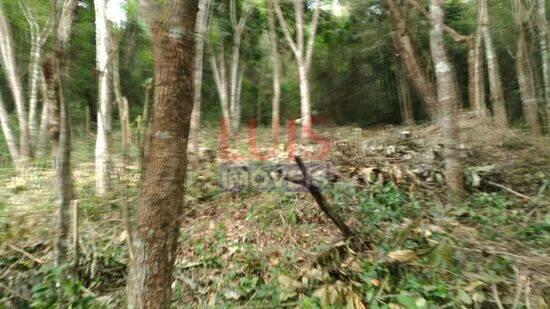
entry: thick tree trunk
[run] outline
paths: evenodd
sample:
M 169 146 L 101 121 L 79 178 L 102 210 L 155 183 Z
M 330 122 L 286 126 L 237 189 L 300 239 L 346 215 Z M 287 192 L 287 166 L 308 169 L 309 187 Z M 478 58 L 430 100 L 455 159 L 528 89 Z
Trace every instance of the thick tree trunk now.
M 547 126 L 550 131 L 550 34 L 548 30 L 548 22 L 546 16 L 545 0 L 537 0 L 537 16 L 539 32 L 540 41 L 540 45 L 542 60 L 542 67 L 544 88 L 545 98 L 545 106 L 547 121 Z
M 306 68 L 304 63 L 300 60 L 298 63 L 298 70 L 299 80 L 301 108 L 302 134 L 302 138 L 307 138 L 311 136 L 312 125 L 311 112 L 311 106 L 309 85 L 308 72 Z
M 281 84 L 281 68 L 279 56 L 277 39 L 275 17 L 274 13 L 273 0 L 268 0 L 267 3 L 268 31 L 271 53 L 271 60 L 273 75 L 273 82 L 272 86 L 273 90 L 272 107 L 272 115 L 271 119 L 273 140 L 274 144 L 278 144 L 278 140 L 280 123 L 280 106 Z
M 431 52 L 435 68 L 437 84 L 438 101 L 441 107 L 441 125 L 443 134 L 445 167 L 445 173 L 449 196 L 451 202 L 455 202 L 459 200 L 463 193 L 463 175 L 462 166 L 460 161 L 459 142 L 459 132 L 457 124 L 457 106 L 459 105 L 456 84 L 454 77 L 453 70 L 447 56 L 443 36 L 443 22 L 444 14 L 442 6 L 442 0 L 431 0 L 430 5 L 431 22 L 432 26 L 430 33 L 430 42 Z
M 134 239 L 134 260 L 131 266 L 128 281 L 128 307 L 133 308 L 170 308 L 171 302 L 173 277 L 172 272 L 175 259 L 182 213 L 187 160 L 187 142 L 190 118 L 193 107 L 193 73 L 195 49 L 193 37 L 185 34 L 193 32 L 198 5 L 197 0 L 165 0 L 151 23 L 153 54 L 155 73 L 155 90 L 152 122 L 147 139 L 141 189 L 138 205 L 137 218 L 137 228 Z M 148 4 L 154 7 L 161 5 L 157 1 L 149 0 Z M 180 29 L 177 36 L 169 29 Z
M 13 42 L 8 22 L 4 13 L 2 4 L 0 4 L 0 58 L 5 73 L 5 77 L 7 81 L 15 103 L 19 128 L 19 151 L 21 164 L 25 165 L 30 161 L 31 155 L 29 127 L 27 110 L 19 78 L 16 67 L 15 58 L 13 52 Z
M 502 80 L 500 72 L 500 68 L 489 27 L 490 23 L 489 18 L 489 12 L 487 0 L 479 0 L 482 2 L 481 7 L 482 14 L 481 25 L 481 30 L 485 47 L 486 62 L 487 62 L 490 90 L 490 95 L 495 121 L 498 127 L 504 128 L 508 128 L 508 119 L 507 117 L 502 86 Z
M 2 128 L 4 139 L 6 143 L 11 157 L 15 167 L 17 169 L 21 168 L 19 160 L 19 151 L 17 147 L 17 143 L 13 134 L 11 127 L 9 123 L 9 117 L 2 97 L 0 93 L 0 124 Z
M 409 83 L 406 77 L 406 73 L 400 68 L 399 68 L 396 75 L 397 75 L 398 88 L 400 108 L 401 118 L 402 124 L 407 126 L 414 125 L 414 114 L 413 110 L 411 93 Z
M 399 56 L 406 71 L 409 79 L 416 92 L 420 97 L 429 116 L 434 120 L 438 118 L 438 107 L 437 98 L 434 86 L 428 77 L 424 69 L 422 69 L 420 60 L 415 47 L 407 29 L 406 22 L 394 0 L 385 0 L 392 26 L 397 36 L 397 46 L 399 49 Z
M 94 0 L 96 32 L 96 69 L 98 73 L 98 99 L 97 134 L 95 150 L 96 195 L 101 196 L 105 196 L 109 191 L 110 184 L 109 171 L 111 156 L 112 114 L 109 78 L 109 67 L 110 63 L 109 58 L 109 33 L 106 16 L 106 0 Z
M 196 47 L 194 81 L 194 99 L 193 110 L 191 118 L 189 144 L 188 148 L 190 152 L 195 152 L 198 148 L 200 133 L 202 87 L 203 65 L 205 36 L 207 31 L 210 7 L 210 0 L 199 0 L 199 11 L 197 14 L 195 29 L 196 38 L 195 43 Z

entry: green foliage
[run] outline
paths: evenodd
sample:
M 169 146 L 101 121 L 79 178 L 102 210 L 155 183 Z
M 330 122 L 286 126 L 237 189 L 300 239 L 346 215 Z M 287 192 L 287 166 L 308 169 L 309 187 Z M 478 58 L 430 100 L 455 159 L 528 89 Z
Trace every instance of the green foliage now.
M 68 308 L 78 308 L 101 307 L 94 303 L 94 298 L 90 296 L 86 296 L 82 285 L 79 281 L 75 281 L 66 277 L 69 266 L 65 265 L 58 267 L 48 265 L 44 265 L 39 271 L 37 275 L 41 278 L 39 283 L 35 284 L 32 289 L 32 308 L 52 308 L 56 306 L 60 306 Z

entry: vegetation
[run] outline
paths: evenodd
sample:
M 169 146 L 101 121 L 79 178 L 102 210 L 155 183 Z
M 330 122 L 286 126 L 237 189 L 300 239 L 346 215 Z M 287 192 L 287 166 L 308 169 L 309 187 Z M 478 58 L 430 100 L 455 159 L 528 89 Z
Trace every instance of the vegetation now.
M 224 307 L 385 308 L 546 308 L 550 302 L 550 172 L 548 44 L 547 2 L 539 0 L 488 1 L 484 0 L 285 0 L 145 0 L 2 0 L 0 10 L 0 308 L 112 308 Z

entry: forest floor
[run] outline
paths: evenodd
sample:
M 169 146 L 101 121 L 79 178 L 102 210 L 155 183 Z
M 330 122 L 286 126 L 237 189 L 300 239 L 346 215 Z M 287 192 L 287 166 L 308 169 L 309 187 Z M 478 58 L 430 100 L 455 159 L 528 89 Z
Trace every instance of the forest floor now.
M 450 205 L 446 202 L 439 128 L 434 125 L 362 129 L 346 127 L 317 128 L 318 133 L 328 139 L 329 153 L 323 158 L 321 146 L 311 143 L 296 148 L 296 153 L 305 159 L 313 157 L 330 163 L 334 181 L 324 186 L 322 195 L 356 233 L 354 238 L 344 241 L 337 227 L 325 216 L 309 193 L 283 190 L 225 191 L 220 188 L 221 153 L 217 127 L 203 131 L 201 152 L 190 159 L 190 173 L 173 288 L 175 307 L 196 306 L 274 307 L 425 308 L 454 307 L 513 308 L 546 308 L 550 301 L 550 140 L 533 138 L 520 131 L 500 131 L 464 117 L 461 121 L 463 157 L 467 192 L 463 202 Z M 126 167 L 117 154 L 112 172 L 114 193 L 107 200 L 93 197 L 93 137 L 78 137 L 74 143 L 73 162 L 79 213 L 79 249 L 78 280 L 67 280 L 60 289 L 55 286 L 60 269 L 52 266 L 52 250 L 55 232 L 54 177 L 49 160 L 38 163 L 24 176 L 18 176 L 8 167 L 0 172 L 0 307 L 47 307 L 53 304 L 118 307 L 124 303 L 124 285 L 129 258 L 121 206 L 127 203 L 134 213 L 138 191 L 139 171 L 137 149 Z M 266 162 L 289 161 L 286 140 L 270 154 L 270 131 L 260 127 L 257 131 L 258 152 L 266 154 Z M 237 140 L 230 143 L 229 154 L 249 155 L 247 133 L 244 128 Z M 117 144 L 112 151 L 120 154 Z

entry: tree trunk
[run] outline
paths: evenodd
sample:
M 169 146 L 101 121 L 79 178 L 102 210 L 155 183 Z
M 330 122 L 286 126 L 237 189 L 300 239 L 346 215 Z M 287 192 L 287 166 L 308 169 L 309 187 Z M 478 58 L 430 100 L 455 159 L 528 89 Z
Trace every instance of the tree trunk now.
M 8 149 L 13 162 L 17 170 L 21 168 L 19 160 L 19 151 L 17 147 L 17 144 L 9 123 L 9 117 L 3 99 L 0 93 L 0 123 Z
M 548 30 L 548 22 L 546 16 L 545 0 L 538 0 L 537 12 L 541 54 L 542 58 L 542 64 L 543 78 L 545 98 L 545 106 L 547 121 L 547 126 L 550 131 L 550 38 L 550 34 Z
M 535 136 L 541 136 L 541 128 L 538 116 L 538 108 L 534 74 L 530 60 L 530 53 L 527 41 L 527 26 L 526 24 L 529 17 L 522 2 L 518 0 L 513 0 L 512 4 L 515 22 L 519 32 L 519 37 L 516 55 L 516 67 L 519 87 L 524 117 L 526 122 L 530 129 L 531 133 Z
M 162 5 L 151 24 L 153 55 L 155 74 L 155 85 L 152 123 L 148 134 L 144 160 L 144 167 L 137 213 L 137 227 L 134 239 L 134 260 L 131 266 L 128 281 L 128 308 L 170 308 L 171 302 L 173 277 L 172 272 L 175 259 L 183 205 L 187 158 L 187 142 L 190 118 L 193 107 L 193 71 L 195 51 L 194 38 L 185 34 L 193 31 L 198 5 L 197 0 L 166 0 L 162 3 L 151 0 L 147 4 L 154 7 Z M 178 36 L 167 30 L 175 28 L 180 29 Z
M 449 197 L 452 203 L 459 201 L 463 193 L 463 175 L 462 166 L 460 160 L 459 143 L 459 132 L 457 124 L 457 106 L 459 105 L 456 84 L 454 77 L 453 70 L 447 56 L 443 36 L 443 24 L 444 14 L 442 6 L 442 0 L 431 0 L 430 5 L 431 22 L 432 28 L 430 32 L 430 44 L 432 57 L 435 68 L 437 84 L 438 101 L 441 107 L 441 125 L 443 134 L 445 167 L 445 173 Z
M 488 115 L 486 104 L 485 87 L 483 64 L 483 50 L 482 52 L 483 37 L 481 29 L 481 23 L 483 12 L 482 2 L 478 0 L 478 6 L 476 30 L 473 40 L 470 44 L 471 44 L 469 52 L 469 62 L 473 63 L 468 67 L 472 72 L 470 76 L 470 103 L 480 118 L 485 119 Z
M 45 83 L 45 79 L 43 73 L 44 72 L 40 72 L 40 80 L 42 103 L 42 110 L 41 114 L 39 131 L 37 140 L 36 149 L 36 157 L 40 158 L 44 156 L 46 148 L 47 140 L 47 132 L 49 109 L 50 109 L 49 105 L 48 96 L 47 86 Z
M 300 60 L 298 63 L 299 84 L 300 90 L 301 111 L 302 131 L 302 138 L 308 138 L 311 134 L 312 126 L 311 111 L 311 107 L 309 85 L 309 81 L 307 75 L 308 74 L 305 65 Z
M 203 65 L 205 36 L 207 32 L 210 7 L 210 0 L 199 0 L 199 11 L 197 14 L 195 29 L 196 37 L 196 48 L 194 80 L 194 101 L 190 127 L 189 151 L 194 152 L 198 150 L 200 133 L 201 108 Z
M 275 145 L 278 144 L 278 140 L 280 123 L 280 106 L 281 84 L 281 68 L 278 49 L 275 21 L 273 2 L 275 0 L 268 0 L 267 3 L 268 31 L 271 53 L 271 61 L 273 73 L 273 84 L 272 113 L 272 127 L 273 141 Z
M 55 251 L 55 261 L 56 265 L 60 265 L 66 262 L 67 252 L 69 245 L 69 216 L 68 212 L 73 196 L 73 191 L 72 178 L 70 164 L 70 126 L 68 121 L 67 108 L 63 98 L 60 76 L 60 63 L 52 54 L 45 59 L 43 67 L 48 93 L 49 106 L 53 107 L 50 111 L 50 124 L 48 129 L 52 143 L 54 160 L 54 165 L 56 172 L 57 193 L 58 215 L 58 234 L 56 238 Z
M 229 135 L 232 136 L 231 114 L 229 106 L 227 90 L 227 79 L 226 75 L 224 54 L 222 49 L 218 54 L 219 61 L 213 54 L 210 58 L 210 62 L 214 77 L 217 88 L 218 94 L 220 101 L 222 111 L 222 115 L 224 123 L 229 132 Z
M 95 150 L 96 194 L 101 197 L 105 196 L 109 192 L 110 180 L 109 176 L 110 172 L 109 170 L 111 157 L 110 151 L 112 130 L 111 102 L 109 80 L 109 33 L 106 16 L 106 0 L 94 0 L 96 32 L 96 69 L 98 73 L 98 99 L 97 134 Z
M 117 105 L 118 109 L 121 132 L 122 149 L 125 156 L 129 154 L 129 147 L 131 143 L 131 131 L 129 115 L 129 108 L 127 99 L 122 95 L 120 83 L 119 66 L 119 60 L 118 39 L 113 39 L 112 42 L 113 57 L 112 60 L 112 68 L 113 86 L 115 101 Z
M 420 96 L 425 108 L 431 119 L 436 120 L 438 117 L 438 104 L 435 89 L 432 83 L 429 79 L 424 69 L 422 69 L 420 59 L 417 54 L 416 49 L 408 32 L 406 22 L 394 0 L 386 0 L 385 3 L 388 9 L 391 24 L 397 35 L 397 46 L 399 49 L 399 56 L 402 61 L 403 66 L 406 70 L 408 77 L 417 94 Z
M 64 99 L 61 76 L 62 69 L 65 61 L 65 52 L 77 6 L 77 0 L 65 0 L 61 9 L 54 3 L 53 12 L 61 11 L 60 17 L 54 21 L 55 36 L 53 45 L 55 51 L 46 57 L 42 65 L 47 96 L 49 111 L 48 131 L 52 142 L 54 165 L 56 173 L 56 189 L 58 209 L 58 227 L 55 248 L 55 263 L 59 266 L 66 262 L 67 250 L 69 246 L 69 208 L 74 195 L 71 167 L 71 133 L 69 111 L 69 106 Z
M 508 122 L 504 99 L 504 95 L 502 87 L 502 81 L 499 64 L 489 28 L 490 23 L 489 18 L 489 12 L 487 0 L 479 0 L 482 2 L 481 7 L 482 15 L 481 26 L 481 30 L 485 47 L 486 60 L 487 64 L 490 88 L 490 94 L 493 111 L 496 125 L 502 128 L 508 128 Z
M 401 117 L 402 124 L 408 126 L 414 125 L 414 114 L 413 110 L 411 93 L 409 83 L 406 77 L 406 73 L 400 68 L 399 68 L 396 75 L 397 75 L 398 88 L 399 98 Z
M 17 72 L 14 54 L 13 53 L 13 42 L 8 22 L 5 16 L 2 3 L 0 6 L 0 54 L 1 62 L 5 72 L 5 77 L 7 81 L 15 103 L 19 128 L 19 151 L 21 164 L 26 165 L 30 160 L 31 154 L 29 128 L 27 111 L 19 78 Z

